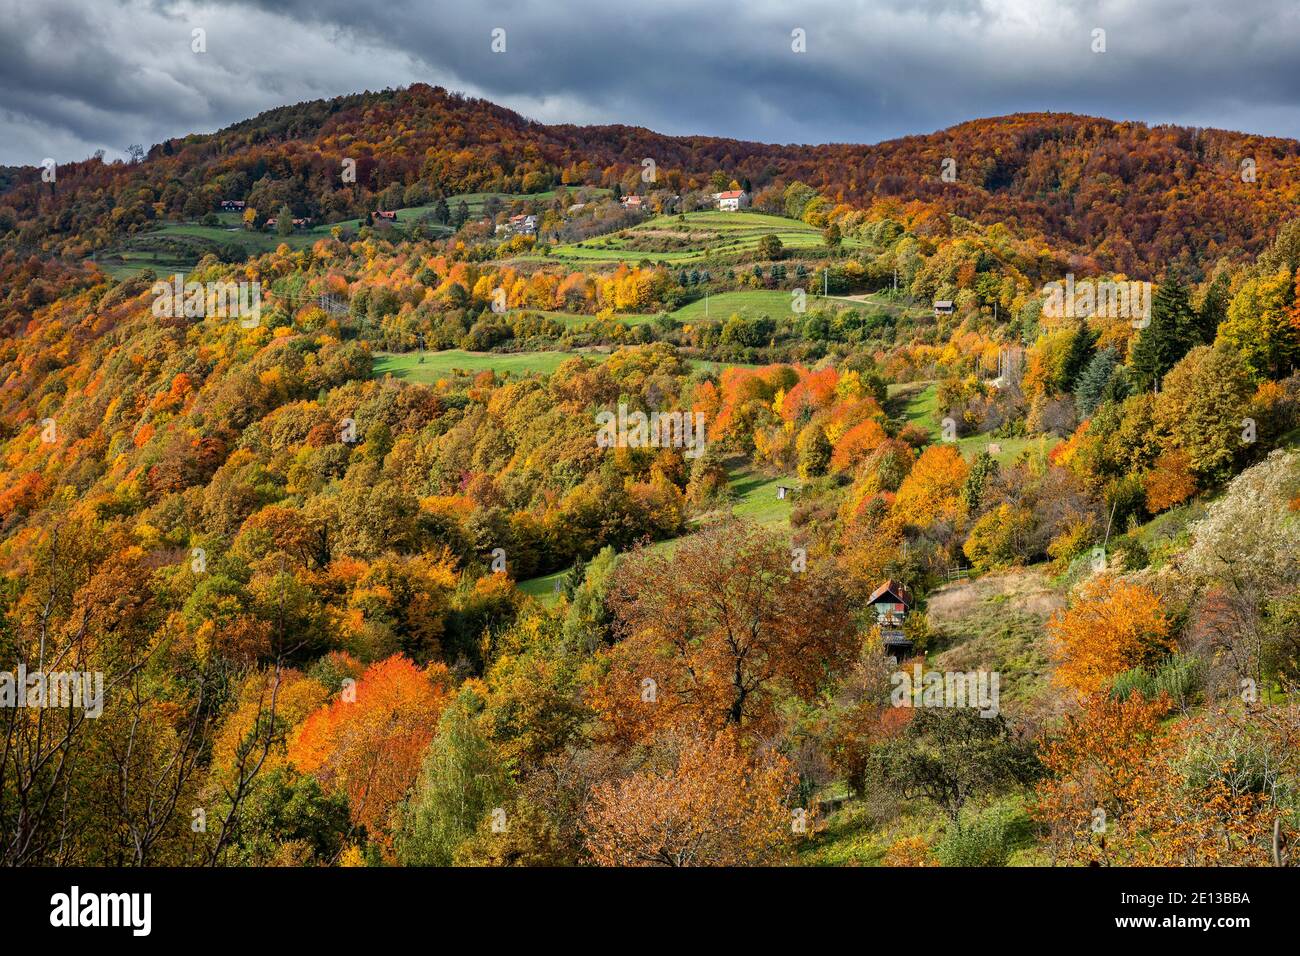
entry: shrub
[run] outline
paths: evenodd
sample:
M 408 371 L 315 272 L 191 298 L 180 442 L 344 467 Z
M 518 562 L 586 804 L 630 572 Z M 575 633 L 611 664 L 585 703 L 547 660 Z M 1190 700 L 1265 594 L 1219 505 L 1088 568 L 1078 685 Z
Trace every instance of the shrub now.
M 1193 702 L 1204 686 L 1204 665 L 1200 659 L 1191 655 L 1172 654 L 1153 669 L 1136 667 L 1117 675 L 1111 683 L 1110 694 L 1113 699 L 1126 700 L 1135 692 L 1148 701 L 1153 701 L 1165 692 L 1175 705 L 1184 708 Z
M 890 846 L 881 861 L 883 866 L 894 867 L 916 867 L 937 865 L 934 854 L 924 837 L 917 835 L 899 839 Z
M 996 807 L 976 815 L 960 827 L 953 823 L 935 849 L 935 855 L 943 866 L 956 867 L 997 867 L 1006 866 L 1016 842 L 1016 817 L 1024 815 L 1003 807 Z

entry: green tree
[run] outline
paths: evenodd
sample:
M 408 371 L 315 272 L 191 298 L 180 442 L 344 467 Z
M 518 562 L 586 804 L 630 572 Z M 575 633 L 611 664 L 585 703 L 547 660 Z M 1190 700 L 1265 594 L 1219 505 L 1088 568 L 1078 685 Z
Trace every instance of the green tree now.
M 832 446 L 821 425 L 810 425 L 801 434 L 798 441 L 799 459 L 798 471 L 801 478 L 808 479 L 825 475 L 828 469 L 832 453 Z
M 794 181 L 786 189 L 783 196 L 786 215 L 791 218 L 802 219 L 804 212 L 812 201 L 817 198 L 818 194 L 815 189 L 801 182 Z
M 905 799 L 928 798 L 949 816 L 959 827 L 961 811 L 971 797 L 986 793 L 995 793 L 1012 785 L 1029 783 L 1039 775 L 1039 764 L 1032 744 L 1013 735 L 1001 713 L 986 717 L 973 707 L 938 708 L 920 707 L 901 736 L 878 747 L 868 773 L 881 784 Z
M 1218 341 L 1240 354 L 1255 376 L 1283 378 L 1300 365 L 1300 318 L 1295 307 L 1295 285 L 1293 274 L 1284 269 L 1248 280 L 1233 298 L 1227 318 L 1219 328 Z
M 1219 327 L 1227 317 L 1227 311 L 1231 299 L 1229 274 L 1222 270 L 1211 282 L 1206 289 L 1197 313 L 1197 329 L 1201 344 L 1213 344 Z
M 976 455 L 962 488 L 961 495 L 969 515 L 977 513 L 982 502 L 984 491 L 989 480 L 998 474 L 999 467 L 998 462 L 986 451 L 980 451 Z
M 473 835 L 480 822 L 505 801 L 508 795 L 508 780 L 487 737 L 478 728 L 474 715 L 482 709 L 482 701 L 471 691 L 463 691 L 440 718 L 437 733 L 428 751 L 413 793 L 405 810 L 397 847 L 399 860 L 406 865 L 447 866 L 452 864 L 456 849 Z
M 1168 433 L 1172 445 L 1187 454 L 1192 471 L 1205 486 L 1228 478 L 1242 449 L 1243 418 L 1248 414 L 1253 389 L 1249 372 L 1241 357 L 1230 348 L 1201 346 L 1188 353 L 1165 377 L 1164 388 L 1155 398 L 1154 416 L 1157 429 Z
M 1100 351 L 1090 360 L 1079 375 L 1074 389 L 1076 408 L 1081 418 L 1088 418 L 1104 401 L 1121 401 L 1129 395 L 1127 374 L 1119 361 L 1114 349 L 1108 348 Z
M 251 866 L 288 865 L 329 865 L 335 862 L 351 829 L 347 796 L 343 794 L 327 795 L 314 776 L 297 776 L 283 766 L 255 779 L 234 821 L 235 831 L 230 862 Z
M 1146 392 L 1157 387 L 1164 376 L 1196 342 L 1196 317 L 1191 307 L 1186 287 L 1173 274 L 1168 274 L 1158 287 L 1153 298 L 1150 321 L 1146 328 L 1142 329 L 1129 357 L 1135 385 Z
M 1060 386 L 1062 391 L 1072 391 L 1079 376 L 1092 358 L 1097 337 L 1096 333 L 1090 330 L 1085 322 L 1080 321 L 1075 328 L 1062 362 Z
M 838 248 L 842 242 L 842 234 L 838 224 L 832 223 L 823 231 L 823 242 L 827 248 L 833 250 Z
M 612 641 L 610 629 L 612 619 L 605 601 L 618 563 L 618 555 L 612 547 L 606 545 L 587 565 L 581 583 L 574 589 L 564 623 L 564 632 L 571 645 L 589 653 Z
M 294 230 L 292 209 L 287 205 L 282 205 L 277 215 L 276 231 L 281 236 L 287 236 L 292 234 Z

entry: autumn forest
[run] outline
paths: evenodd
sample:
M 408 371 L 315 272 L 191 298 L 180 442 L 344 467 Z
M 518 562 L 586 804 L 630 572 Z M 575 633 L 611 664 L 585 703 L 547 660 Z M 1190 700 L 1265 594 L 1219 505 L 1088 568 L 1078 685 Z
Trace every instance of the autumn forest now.
M 1051 112 L 1007 115 L 868 146 L 780 146 L 619 126 L 544 125 L 486 101 L 419 84 L 278 108 L 213 133 L 168 139 L 123 159 L 0 168 L 0 669 L 0 864 L 11 867 L 1296 866 L 1300 827 L 1300 142 Z

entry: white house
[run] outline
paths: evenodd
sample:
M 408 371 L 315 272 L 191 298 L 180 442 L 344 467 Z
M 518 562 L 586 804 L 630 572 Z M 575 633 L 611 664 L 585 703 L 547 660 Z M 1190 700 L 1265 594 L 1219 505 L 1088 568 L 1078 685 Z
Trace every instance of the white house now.
M 747 208 L 750 204 L 750 196 L 745 190 L 730 190 L 714 194 L 712 198 L 716 201 L 718 209 L 722 211 L 736 211 L 742 208 Z
M 521 214 L 510 217 L 507 225 L 510 232 L 516 234 L 520 234 L 531 235 L 536 233 L 538 224 L 538 217 L 535 215 L 527 215 Z

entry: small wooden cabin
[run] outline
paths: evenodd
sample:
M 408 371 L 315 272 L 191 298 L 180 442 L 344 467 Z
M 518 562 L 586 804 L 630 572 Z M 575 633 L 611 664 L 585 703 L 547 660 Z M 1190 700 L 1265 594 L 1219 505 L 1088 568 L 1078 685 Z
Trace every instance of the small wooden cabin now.
M 913 605 L 913 598 L 909 590 L 901 583 L 891 578 L 883 582 L 873 593 L 867 603 L 876 609 L 878 625 L 881 631 L 885 653 L 901 660 L 913 650 L 912 641 L 906 637 L 904 630 L 905 617 Z

